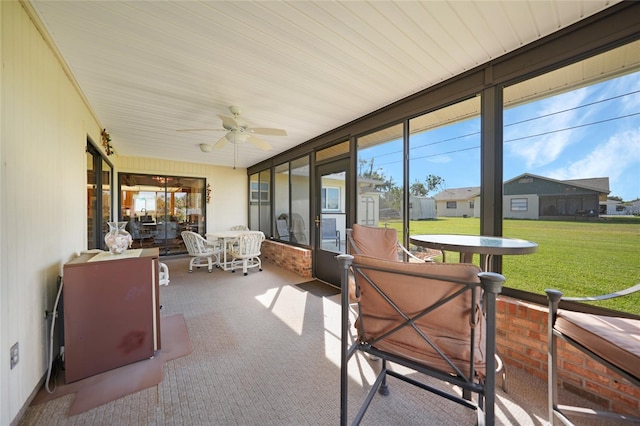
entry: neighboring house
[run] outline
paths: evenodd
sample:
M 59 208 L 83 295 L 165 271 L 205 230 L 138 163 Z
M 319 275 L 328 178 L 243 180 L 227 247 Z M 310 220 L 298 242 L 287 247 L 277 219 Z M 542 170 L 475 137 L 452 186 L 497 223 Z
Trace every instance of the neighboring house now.
M 608 199 L 605 201 L 600 203 L 600 215 L 640 215 L 640 200 L 637 200 L 629 202 L 624 202 L 613 200 Z
M 434 196 L 436 203 L 436 208 L 438 217 L 479 217 L 479 207 L 480 187 L 469 187 L 465 188 L 457 188 L 444 190 Z
M 526 173 L 505 182 L 503 186 L 503 214 L 505 218 L 535 219 L 542 218 L 583 217 L 599 217 L 600 203 L 606 201 L 609 190 L 609 177 L 566 180 L 558 180 Z
M 628 206 L 624 203 L 620 201 L 608 199 L 600 202 L 600 206 L 599 213 L 601 215 L 624 215 L 631 214 L 627 212 Z
M 631 202 L 627 203 L 627 214 L 636 215 L 640 215 L 640 199 L 638 199 Z
M 615 210 L 619 208 L 615 206 L 607 208 L 607 196 L 609 192 L 609 177 L 566 180 L 558 180 L 526 173 L 505 182 L 503 186 L 503 214 L 504 218 L 525 219 L 576 217 L 597 217 L 601 214 L 627 214 L 622 212 L 608 213 L 610 209 Z M 439 217 L 479 217 L 480 197 L 480 187 L 475 187 L 447 189 L 434 196 L 437 203 L 437 213 Z
M 362 225 L 371 226 L 379 226 L 380 214 L 380 192 L 376 189 L 376 185 L 381 185 L 383 182 L 377 179 L 374 179 L 358 176 L 358 190 L 357 223 Z

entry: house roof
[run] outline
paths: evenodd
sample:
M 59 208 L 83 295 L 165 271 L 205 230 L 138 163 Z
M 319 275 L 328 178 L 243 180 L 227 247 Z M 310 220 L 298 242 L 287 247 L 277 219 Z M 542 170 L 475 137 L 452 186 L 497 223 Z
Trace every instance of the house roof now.
M 467 187 L 463 188 L 453 188 L 444 190 L 440 192 L 433 197 L 437 201 L 446 201 L 465 200 L 469 200 L 476 197 L 480 195 L 480 187 Z
M 588 178 L 564 180 L 559 180 L 529 173 L 525 173 L 506 181 L 504 185 L 529 177 L 544 180 L 551 182 L 564 184 L 605 194 L 610 194 L 609 183 L 609 177 Z

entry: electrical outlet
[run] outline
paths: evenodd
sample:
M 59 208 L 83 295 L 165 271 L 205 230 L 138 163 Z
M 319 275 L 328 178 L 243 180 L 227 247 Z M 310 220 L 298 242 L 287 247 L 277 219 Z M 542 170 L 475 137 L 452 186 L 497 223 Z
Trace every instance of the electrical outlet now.
M 10 351 L 10 367 L 12 370 L 19 361 L 19 345 L 17 341 L 11 348 Z

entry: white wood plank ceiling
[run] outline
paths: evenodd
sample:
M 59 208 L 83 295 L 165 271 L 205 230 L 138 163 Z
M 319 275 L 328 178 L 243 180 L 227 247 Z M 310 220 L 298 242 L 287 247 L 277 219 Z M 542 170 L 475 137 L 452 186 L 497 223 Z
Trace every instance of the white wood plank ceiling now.
M 235 104 L 243 108 L 241 117 L 254 127 L 273 127 L 287 130 L 288 136 L 260 136 L 273 147 L 266 152 L 248 143 L 238 145 L 237 167 L 247 167 L 405 97 L 489 61 L 605 9 L 618 1 L 180 1 L 55 1 L 31 0 L 26 6 L 34 9 L 102 124 L 108 130 L 118 155 L 158 158 L 230 166 L 234 164 L 233 144 L 205 153 L 198 148 L 200 143 L 213 144 L 226 133 L 221 131 L 175 132 L 180 129 L 223 127 L 217 114 L 230 115 L 228 107 Z

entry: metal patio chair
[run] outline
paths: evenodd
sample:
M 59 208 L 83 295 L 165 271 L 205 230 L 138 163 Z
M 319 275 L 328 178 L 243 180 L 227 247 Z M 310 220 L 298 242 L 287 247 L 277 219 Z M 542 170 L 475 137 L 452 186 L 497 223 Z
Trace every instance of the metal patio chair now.
M 346 229 L 347 237 L 347 252 L 351 254 L 361 254 L 385 259 L 398 261 L 403 260 L 403 256 L 406 255 L 409 261 L 426 262 L 433 260 L 430 258 L 420 258 L 411 253 L 407 248 L 402 245 L 398 239 L 397 229 L 391 228 L 384 228 L 372 227 L 354 224 L 351 229 Z
M 335 241 L 336 247 L 339 247 L 340 243 L 340 232 L 337 228 L 337 222 L 335 218 L 322 218 L 321 223 L 321 237 L 323 241 L 328 240 Z
M 623 290 L 605 295 L 589 297 L 563 297 L 562 292 L 552 289 L 545 290 L 548 298 L 549 307 L 548 330 L 548 399 L 549 423 L 553 424 L 556 417 L 565 425 L 574 425 L 567 415 L 571 415 L 622 420 L 640 424 L 640 416 L 636 416 L 604 410 L 595 410 L 589 408 L 558 404 L 558 337 L 572 346 L 626 379 L 633 385 L 640 388 L 640 317 L 631 315 L 625 317 L 602 314 L 594 314 L 572 310 L 572 306 L 564 306 L 560 309 L 560 302 L 585 302 L 602 300 L 624 296 L 640 291 L 640 283 Z
M 348 408 L 349 360 L 359 352 L 382 359 L 381 367 L 376 379 L 352 423 L 359 424 L 377 391 L 384 396 L 390 392 L 386 377 L 391 376 L 460 404 L 465 407 L 476 410 L 479 424 L 493 425 L 495 421 L 495 397 L 496 375 L 495 363 L 496 341 L 496 297 L 501 291 L 505 277 L 496 273 L 482 272 L 473 264 L 447 264 L 431 262 L 401 262 L 360 255 L 337 255 L 341 273 L 343 289 L 347 285 L 349 270 L 354 274 L 358 302 L 355 336 L 351 333 L 349 299 L 347 292 L 342 292 L 341 391 L 341 425 L 347 425 L 349 414 Z M 401 365 L 415 371 L 458 386 L 462 389 L 462 396 L 435 388 L 413 374 L 405 375 L 388 367 L 389 362 Z
M 410 252 L 399 242 L 396 229 L 392 228 L 384 228 L 372 227 L 354 224 L 352 228 L 346 229 L 347 238 L 346 243 L 347 253 L 354 255 L 365 255 L 393 261 L 402 261 L 405 254 L 408 260 L 418 262 L 431 261 L 431 259 L 421 259 L 415 256 Z M 357 297 L 355 290 L 355 283 L 350 273 L 349 286 L 350 303 L 356 303 Z

